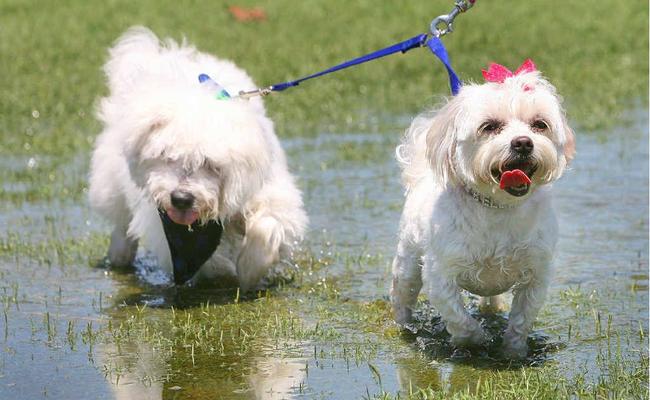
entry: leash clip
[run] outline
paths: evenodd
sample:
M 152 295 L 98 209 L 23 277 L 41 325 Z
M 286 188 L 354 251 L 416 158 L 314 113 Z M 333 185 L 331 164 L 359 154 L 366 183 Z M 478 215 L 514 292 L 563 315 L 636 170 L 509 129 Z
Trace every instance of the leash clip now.
M 430 25 L 430 29 L 431 33 L 434 37 L 439 38 L 453 31 L 453 26 L 452 24 L 457 15 L 470 9 L 477 0 L 455 0 L 455 5 L 453 10 L 448 14 L 441 15 L 433 19 Z
M 260 97 L 264 97 L 268 95 L 272 92 L 273 88 L 274 87 L 270 86 L 268 87 L 260 88 L 248 91 L 240 91 L 237 96 L 238 98 L 247 99 L 247 100 L 253 97 L 259 96 Z

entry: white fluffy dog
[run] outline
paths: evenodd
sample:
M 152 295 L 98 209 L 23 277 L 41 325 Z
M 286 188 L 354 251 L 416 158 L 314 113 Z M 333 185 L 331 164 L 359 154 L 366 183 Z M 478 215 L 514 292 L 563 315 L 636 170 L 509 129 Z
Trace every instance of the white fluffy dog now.
M 161 266 L 170 273 L 175 269 L 161 221 L 163 216 L 187 231 L 217 221 L 221 238 L 219 246 L 200 267 L 199 272 L 191 271 L 192 280 L 234 278 L 244 290 L 255 288 L 272 264 L 303 234 L 307 221 L 300 194 L 287 167 L 285 156 L 260 99 L 218 99 L 213 86 L 199 83 L 198 74 L 206 73 L 231 93 L 255 88 L 251 78 L 234 64 L 197 51 L 194 47 L 168 39 L 162 42 L 147 28 L 135 27 L 125 33 L 110 51 L 110 58 L 105 67 L 110 93 L 100 104 L 98 116 L 104 126 L 92 157 L 89 196 L 92 207 L 114 224 L 108 256 L 113 265 L 129 265 L 133 262 L 139 242 L 156 256 Z
M 398 323 L 409 322 L 419 292 L 423 286 L 431 303 L 439 312 L 456 345 L 476 345 L 488 339 L 481 326 L 465 309 L 461 289 L 482 296 L 481 305 L 501 308 L 501 294 L 512 288 L 514 296 L 507 329 L 504 336 L 504 351 L 507 357 L 520 358 L 527 354 L 527 335 L 544 300 L 549 282 L 554 249 L 558 235 L 557 220 L 551 204 L 551 183 L 560 177 L 574 154 L 574 136 L 568 125 L 556 89 L 537 72 L 529 59 L 515 74 L 495 63 L 484 74 L 488 83 L 466 85 L 437 112 L 419 116 L 413 121 L 397 151 L 407 194 L 400 225 L 399 242 L 392 268 L 393 278 L 390 292 L 394 316 Z

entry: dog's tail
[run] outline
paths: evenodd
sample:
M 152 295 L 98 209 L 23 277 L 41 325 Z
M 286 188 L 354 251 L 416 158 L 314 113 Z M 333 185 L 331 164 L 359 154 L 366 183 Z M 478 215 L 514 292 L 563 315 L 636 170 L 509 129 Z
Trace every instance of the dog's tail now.
M 118 94 L 130 89 L 134 83 L 143 76 L 146 70 L 151 68 L 150 64 L 154 61 L 155 57 L 160 54 L 162 48 L 161 43 L 157 36 L 151 31 L 145 27 L 141 26 L 134 26 L 129 29 L 116 41 L 114 45 L 109 51 L 109 59 L 104 68 L 111 93 Z
M 427 161 L 426 152 L 427 147 L 426 138 L 434 117 L 434 111 L 418 115 L 413 121 L 403 136 L 401 144 L 396 149 L 396 158 L 402 171 L 402 183 L 407 191 L 414 186 L 424 177 L 430 175 L 431 171 Z

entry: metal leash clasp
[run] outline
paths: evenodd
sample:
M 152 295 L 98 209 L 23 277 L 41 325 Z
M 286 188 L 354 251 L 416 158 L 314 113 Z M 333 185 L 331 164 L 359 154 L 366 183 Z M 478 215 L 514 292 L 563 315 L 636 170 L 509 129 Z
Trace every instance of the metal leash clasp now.
M 455 5 L 453 10 L 448 14 L 441 15 L 433 19 L 430 25 L 430 30 L 432 35 L 439 38 L 453 31 L 453 26 L 452 24 L 457 15 L 466 11 L 473 6 L 476 0 L 455 0 Z
M 269 95 L 272 91 L 272 87 L 270 86 L 268 87 L 260 88 L 249 91 L 240 91 L 236 97 L 239 98 L 245 99 L 249 99 L 253 97 L 258 97 L 256 96 L 263 97 Z

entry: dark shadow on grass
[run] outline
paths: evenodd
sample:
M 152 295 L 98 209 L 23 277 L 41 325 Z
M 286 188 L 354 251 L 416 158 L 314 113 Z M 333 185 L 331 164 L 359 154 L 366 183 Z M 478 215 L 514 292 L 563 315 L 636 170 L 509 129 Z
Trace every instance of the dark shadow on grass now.
M 549 355 L 565 347 L 564 343 L 551 341 L 549 337 L 540 331 L 533 331 L 528 337 L 529 352 L 526 358 L 521 360 L 512 360 L 505 357 L 502 351 L 502 337 L 508 323 L 508 319 L 504 313 L 481 313 L 476 306 L 470 306 L 470 314 L 479 321 L 491 339 L 487 344 L 471 348 L 460 348 L 451 343 L 451 338 L 439 316 L 427 307 L 414 313 L 414 319 L 412 323 L 406 325 L 402 331 L 402 337 L 406 340 L 413 343 L 418 349 L 436 361 L 444 361 L 467 365 L 477 368 L 504 370 L 517 369 L 528 366 L 541 366 L 549 359 Z

